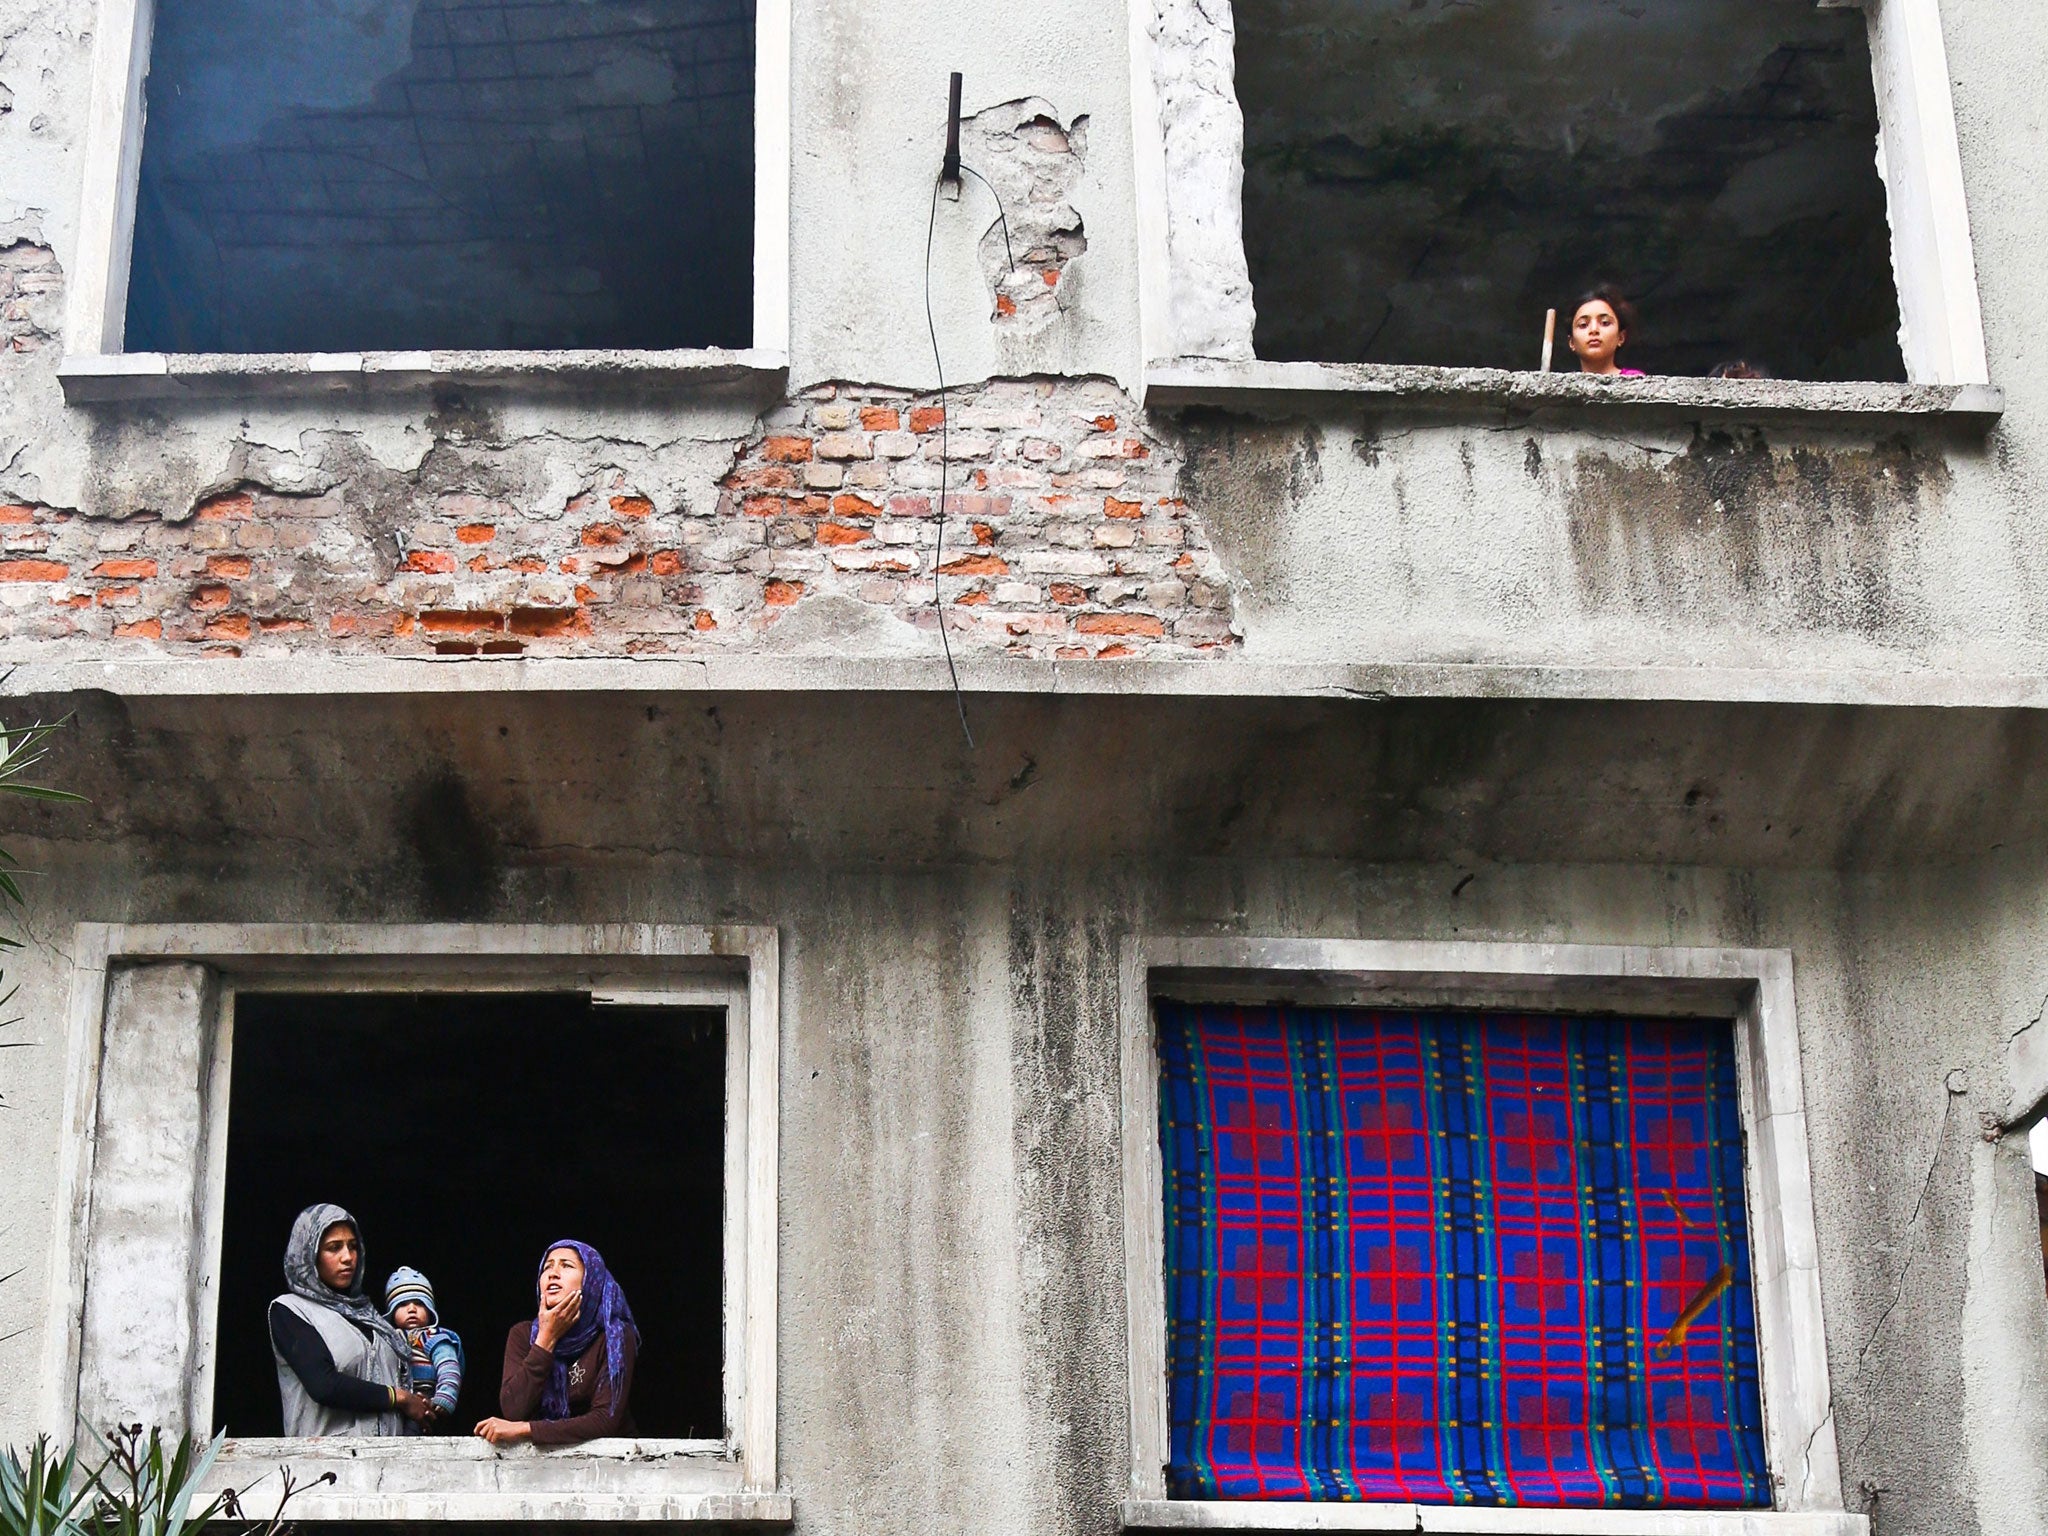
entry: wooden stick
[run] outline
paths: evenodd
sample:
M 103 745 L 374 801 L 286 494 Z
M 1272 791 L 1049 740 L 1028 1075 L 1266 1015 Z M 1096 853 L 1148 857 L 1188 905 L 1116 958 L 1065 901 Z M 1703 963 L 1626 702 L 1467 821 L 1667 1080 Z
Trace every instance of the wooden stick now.
M 1557 316 L 1557 310 L 1552 308 L 1547 311 L 1542 352 L 1540 371 L 1547 373 L 1552 370 Z

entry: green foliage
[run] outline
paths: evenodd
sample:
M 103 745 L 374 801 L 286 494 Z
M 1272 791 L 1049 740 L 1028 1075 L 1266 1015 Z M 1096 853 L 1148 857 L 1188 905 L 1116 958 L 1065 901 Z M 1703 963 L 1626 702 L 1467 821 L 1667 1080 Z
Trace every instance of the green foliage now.
M 0 1455 L 0 1536 L 78 1536 L 82 1528 L 79 1515 L 91 1491 L 90 1480 L 78 1478 L 76 1448 L 56 1457 L 47 1437 L 39 1437 L 24 1460 L 14 1449 Z
M 225 1440 L 223 1431 L 201 1448 L 188 1432 L 168 1447 L 161 1429 L 151 1429 L 145 1439 L 141 1425 L 119 1427 L 110 1439 L 94 1434 L 106 1457 L 89 1477 L 95 1497 L 90 1536 L 184 1536 L 225 1510 L 231 1495 L 223 1494 L 195 1513 L 192 1504 L 198 1486 L 212 1466 Z
M 288 1467 L 283 1471 L 282 1494 L 272 1515 L 265 1519 L 247 1517 L 234 1490 L 225 1490 L 195 1509 L 196 1494 L 224 1446 L 224 1430 L 202 1445 L 188 1432 L 169 1442 L 161 1430 L 126 1424 L 107 1437 L 91 1432 L 102 1456 L 96 1468 L 83 1469 L 76 1446 L 58 1458 L 46 1437 L 37 1440 L 24 1458 L 17 1450 L 0 1451 L 0 1536 L 196 1536 L 210 1522 L 217 1522 L 231 1536 L 282 1536 L 291 1529 L 283 1517 L 290 1500 L 306 1486 L 295 1482 Z M 330 1472 L 311 1486 L 335 1480 Z

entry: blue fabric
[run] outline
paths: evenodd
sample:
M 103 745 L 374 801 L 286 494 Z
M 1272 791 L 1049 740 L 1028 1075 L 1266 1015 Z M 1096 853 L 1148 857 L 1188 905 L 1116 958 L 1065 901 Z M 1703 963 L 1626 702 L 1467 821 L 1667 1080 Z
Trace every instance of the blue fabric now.
M 1768 1507 L 1772 1494 L 1763 1442 L 1732 1025 L 1724 1022 L 1162 1005 L 1158 1006 L 1167 1257 L 1170 1485 L 1176 1497 L 1396 1501 L 1485 1505 Z

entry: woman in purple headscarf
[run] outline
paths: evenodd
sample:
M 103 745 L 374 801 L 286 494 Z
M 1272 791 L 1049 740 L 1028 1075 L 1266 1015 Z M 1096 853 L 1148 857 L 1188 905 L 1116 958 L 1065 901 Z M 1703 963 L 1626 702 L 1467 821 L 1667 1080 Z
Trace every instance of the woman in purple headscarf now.
M 624 1294 L 596 1250 L 580 1242 L 563 1240 L 547 1248 L 538 1274 L 538 1317 L 514 1325 L 507 1339 L 500 1396 L 501 1417 L 483 1419 L 474 1432 L 494 1445 L 530 1443 L 540 1447 L 571 1445 L 602 1437 L 633 1435 L 629 1399 L 640 1336 Z

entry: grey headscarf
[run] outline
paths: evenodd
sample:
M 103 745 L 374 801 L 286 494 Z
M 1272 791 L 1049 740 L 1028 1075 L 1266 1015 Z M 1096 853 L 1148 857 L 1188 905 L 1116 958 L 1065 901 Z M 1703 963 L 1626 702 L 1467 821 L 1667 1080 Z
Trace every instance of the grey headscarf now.
M 337 1312 L 383 1339 L 402 1362 L 409 1358 L 409 1346 L 402 1333 L 384 1317 L 365 1292 L 367 1256 L 359 1223 L 348 1211 L 334 1204 L 322 1203 L 306 1207 L 294 1221 L 282 1266 L 290 1293 Z M 364 1247 L 351 1288 L 347 1293 L 337 1292 L 320 1280 L 316 1258 L 324 1234 L 336 1224 L 347 1224 L 356 1231 L 359 1245 Z

